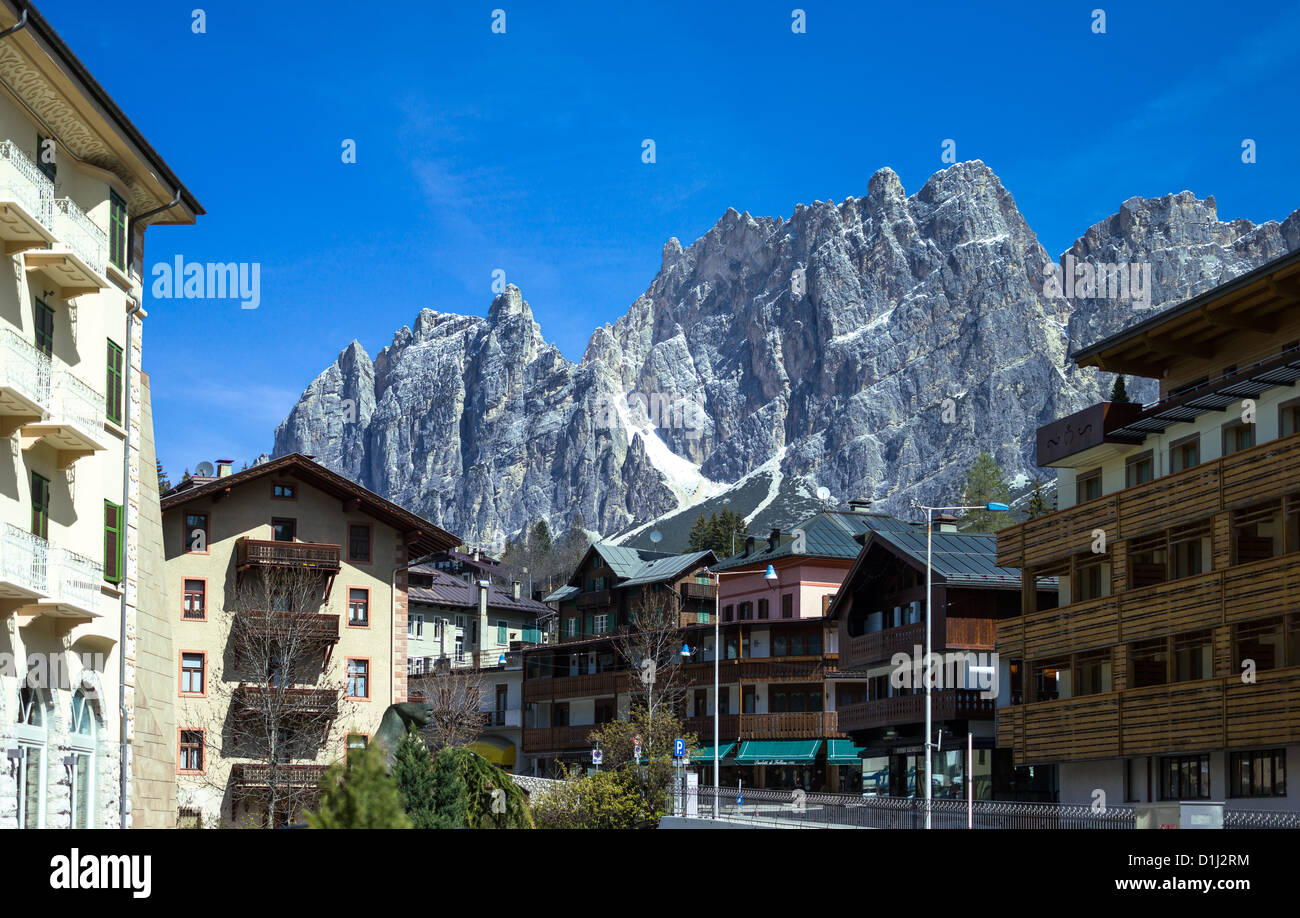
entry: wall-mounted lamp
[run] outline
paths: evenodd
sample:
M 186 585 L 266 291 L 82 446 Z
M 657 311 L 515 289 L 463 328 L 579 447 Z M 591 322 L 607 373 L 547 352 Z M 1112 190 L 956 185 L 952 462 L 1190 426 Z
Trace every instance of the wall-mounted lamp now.
M 24 756 L 24 750 L 20 747 L 13 747 L 8 749 L 6 754 L 9 762 L 10 772 L 11 777 L 15 773 Z

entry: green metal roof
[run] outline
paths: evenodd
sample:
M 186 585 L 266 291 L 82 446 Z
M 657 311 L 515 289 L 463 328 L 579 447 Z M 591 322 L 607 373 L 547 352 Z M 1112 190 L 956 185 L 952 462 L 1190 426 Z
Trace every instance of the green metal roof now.
M 934 532 L 932 538 L 932 562 L 934 574 L 953 584 L 1000 585 L 1019 586 L 1021 581 L 1019 569 L 998 567 L 996 563 L 996 535 L 992 533 L 952 532 Z M 872 539 L 887 543 L 924 566 L 927 554 L 926 533 L 922 527 L 907 532 L 895 531 L 873 533 Z
M 793 529 L 802 529 L 804 534 L 804 556 L 851 560 L 857 557 L 862 545 L 859 537 L 866 533 L 880 531 L 904 531 L 914 529 L 914 525 L 887 515 L 853 511 L 823 510 L 788 530 L 782 530 L 778 547 L 771 548 L 765 538 L 756 538 L 754 551 L 747 557 L 737 554 L 715 565 L 713 569 L 722 570 L 767 564 L 774 560 L 796 555 Z
M 850 739 L 829 739 L 828 743 L 827 756 L 827 764 L 851 764 L 855 765 L 861 762 L 860 754 L 864 751 L 863 747 L 856 746 Z
M 571 597 L 580 592 L 579 588 L 575 586 L 565 585 L 555 590 L 551 593 L 544 597 L 543 602 L 558 602 Z
M 706 559 L 712 557 L 710 551 L 700 551 L 690 553 L 659 558 L 644 564 L 634 576 L 616 586 L 621 588 L 673 579 L 683 574 L 690 569 L 706 563 Z
M 767 741 L 744 741 L 735 761 L 739 765 L 772 764 L 804 764 L 814 762 L 823 742 L 823 739 L 801 740 Z
M 616 576 L 623 578 L 633 577 L 649 562 L 671 557 L 668 553 L 620 546 L 605 542 L 597 542 L 591 547 L 599 554 Z

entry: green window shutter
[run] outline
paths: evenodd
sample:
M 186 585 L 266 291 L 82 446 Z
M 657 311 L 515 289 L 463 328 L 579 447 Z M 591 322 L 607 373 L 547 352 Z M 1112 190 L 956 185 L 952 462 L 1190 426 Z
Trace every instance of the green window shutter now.
M 110 230 L 109 234 L 110 252 L 110 258 L 113 264 L 125 272 L 127 265 L 127 207 L 124 200 L 110 189 L 109 193 L 110 205 Z
M 106 500 L 104 506 L 105 513 L 104 536 L 104 579 L 111 583 L 120 583 L 122 579 L 122 554 L 124 525 L 122 507 Z
M 40 352 L 48 357 L 53 355 L 54 339 L 54 311 L 42 301 L 38 299 L 35 304 L 34 314 L 35 322 L 35 345 Z
M 106 370 L 106 416 L 112 423 L 121 425 L 123 417 L 123 350 L 111 340 L 107 340 Z
M 31 497 L 32 505 L 32 522 L 31 529 L 32 533 L 44 539 L 48 539 L 48 520 L 50 497 L 49 480 L 33 472 L 32 477 Z

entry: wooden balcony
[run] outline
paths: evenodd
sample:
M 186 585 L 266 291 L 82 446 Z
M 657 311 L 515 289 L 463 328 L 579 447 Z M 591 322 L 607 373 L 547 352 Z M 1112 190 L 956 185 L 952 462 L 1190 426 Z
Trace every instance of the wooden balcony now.
M 285 763 L 276 766 L 275 777 L 278 786 L 297 788 L 316 788 L 327 769 L 327 765 Z M 255 793 L 270 788 L 272 777 L 270 766 L 265 763 L 235 763 L 231 769 L 231 783 L 238 791 Z
M 260 540 L 243 537 L 237 540 L 236 567 L 241 571 L 258 568 L 281 568 L 298 567 L 337 575 L 341 568 L 341 549 L 339 545 L 319 543 Z
M 523 731 L 523 750 L 525 754 L 535 754 L 551 752 L 570 752 L 591 749 L 589 735 L 600 727 L 595 724 L 582 725 L 541 728 L 528 728 Z
M 846 706 L 839 711 L 839 728 L 847 732 L 851 732 L 906 724 L 923 723 L 925 719 L 925 694 L 920 692 L 916 694 L 874 700 Z M 995 709 L 996 699 L 981 697 L 981 691 L 972 689 L 939 689 L 932 692 L 932 716 L 935 721 L 959 719 L 992 719 Z
M 924 646 L 925 634 L 924 621 L 856 636 L 847 636 L 847 622 L 840 622 L 840 669 L 847 671 L 890 660 L 895 653 L 913 654 L 917 646 Z M 934 653 L 947 650 L 990 650 L 994 649 L 997 621 L 989 619 L 959 618 L 953 617 L 936 623 L 933 644 Z
M 1292 434 L 1216 459 L 1207 461 L 1190 469 L 1117 491 L 1078 505 L 1003 529 L 998 534 L 997 564 L 1006 567 L 1035 567 L 1061 561 L 1090 549 L 1092 529 L 1103 529 L 1111 542 L 1152 533 L 1176 524 L 1207 518 L 1214 513 L 1300 491 L 1300 434 Z
M 523 683 L 523 694 L 526 702 L 531 702 L 578 697 L 599 697 L 610 696 L 627 691 L 629 674 L 625 672 L 611 671 L 611 672 L 542 678 L 528 678 Z
M 1238 748 L 1287 745 L 1300 742 L 1300 666 L 1258 672 L 1255 684 L 1244 683 L 1235 675 L 998 708 L 998 746 L 1011 749 L 1016 765 Z
M 275 637 L 314 644 L 332 644 L 338 642 L 340 634 L 340 615 L 325 613 L 301 613 L 254 611 L 236 612 L 237 627 L 247 630 L 249 635 L 260 638 Z
M 331 720 L 337 717 L 339 709 L 339 692 L 332 689 L 304 688 L 280 688 L 264 685 L 242 683 L 233 691 L 231 709 L 236 717 L 253 717 L 261 715 L 292 720 Z
M 838 712 L 792 712 L 784 713 L 722 714 L 719 720 L 719 737 L 722 742 L 755 739 L 808 739 L 845 737 L 838 726 Z M 702 744 L 711 744 L 715 722 L 712 715 L 687 718 L 684 722 L 686 730 L 693 733 Z
M 611 605 L 611 591 L 607 589 L 603 590 L 579 593 L 576 598 L 576 604 L 578 609 L 583 610 L 604 607 Z
M 686 582 L 681 585 L 681 597 L 683 601 L 688 600 L 706 600 L 711 601 L 715 599 L 715 588 L 713 584 L 703 584 L 692 582 Z

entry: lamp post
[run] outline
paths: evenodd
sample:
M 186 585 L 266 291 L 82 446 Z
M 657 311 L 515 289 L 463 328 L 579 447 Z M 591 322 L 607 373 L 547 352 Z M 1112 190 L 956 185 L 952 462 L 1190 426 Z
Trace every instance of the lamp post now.
M 998 502 L 989 502 L 984 505 L 970 506 L 930 507 L 914 502 L 913 509 L 925 510 L 927 531 L 926 579 L 925 655 L 922 662 L 925 693 L 925 829 L 932 829 L 931 809 L 932 791 L 932 679 L 928 671 L 932 655 L 932 524 L 934 511 L 953 511 L 984 510 L 1004 513 L 1011 509 L 1008 505 Z
M 713 615 L 715 627 L 714 662 L 714 689 L 713 693 L 714 705 L 713 768 L 714 785 L 713 804 L 713 817 L 717 819 L 720 793 L 719 719 L 720 715 L 719 699 L 720 653 L 720 618 L 721 614 L 720 595 L 720 577 L 730 575 L 750 575 L 755 571 L 731 571 L 723 572 L 706 570 L 712 576 L 715 588 L 715 607 Z M 779 580 L 773 565 L 769 564 L 763 576 L 765 581 L 774 582 Z

